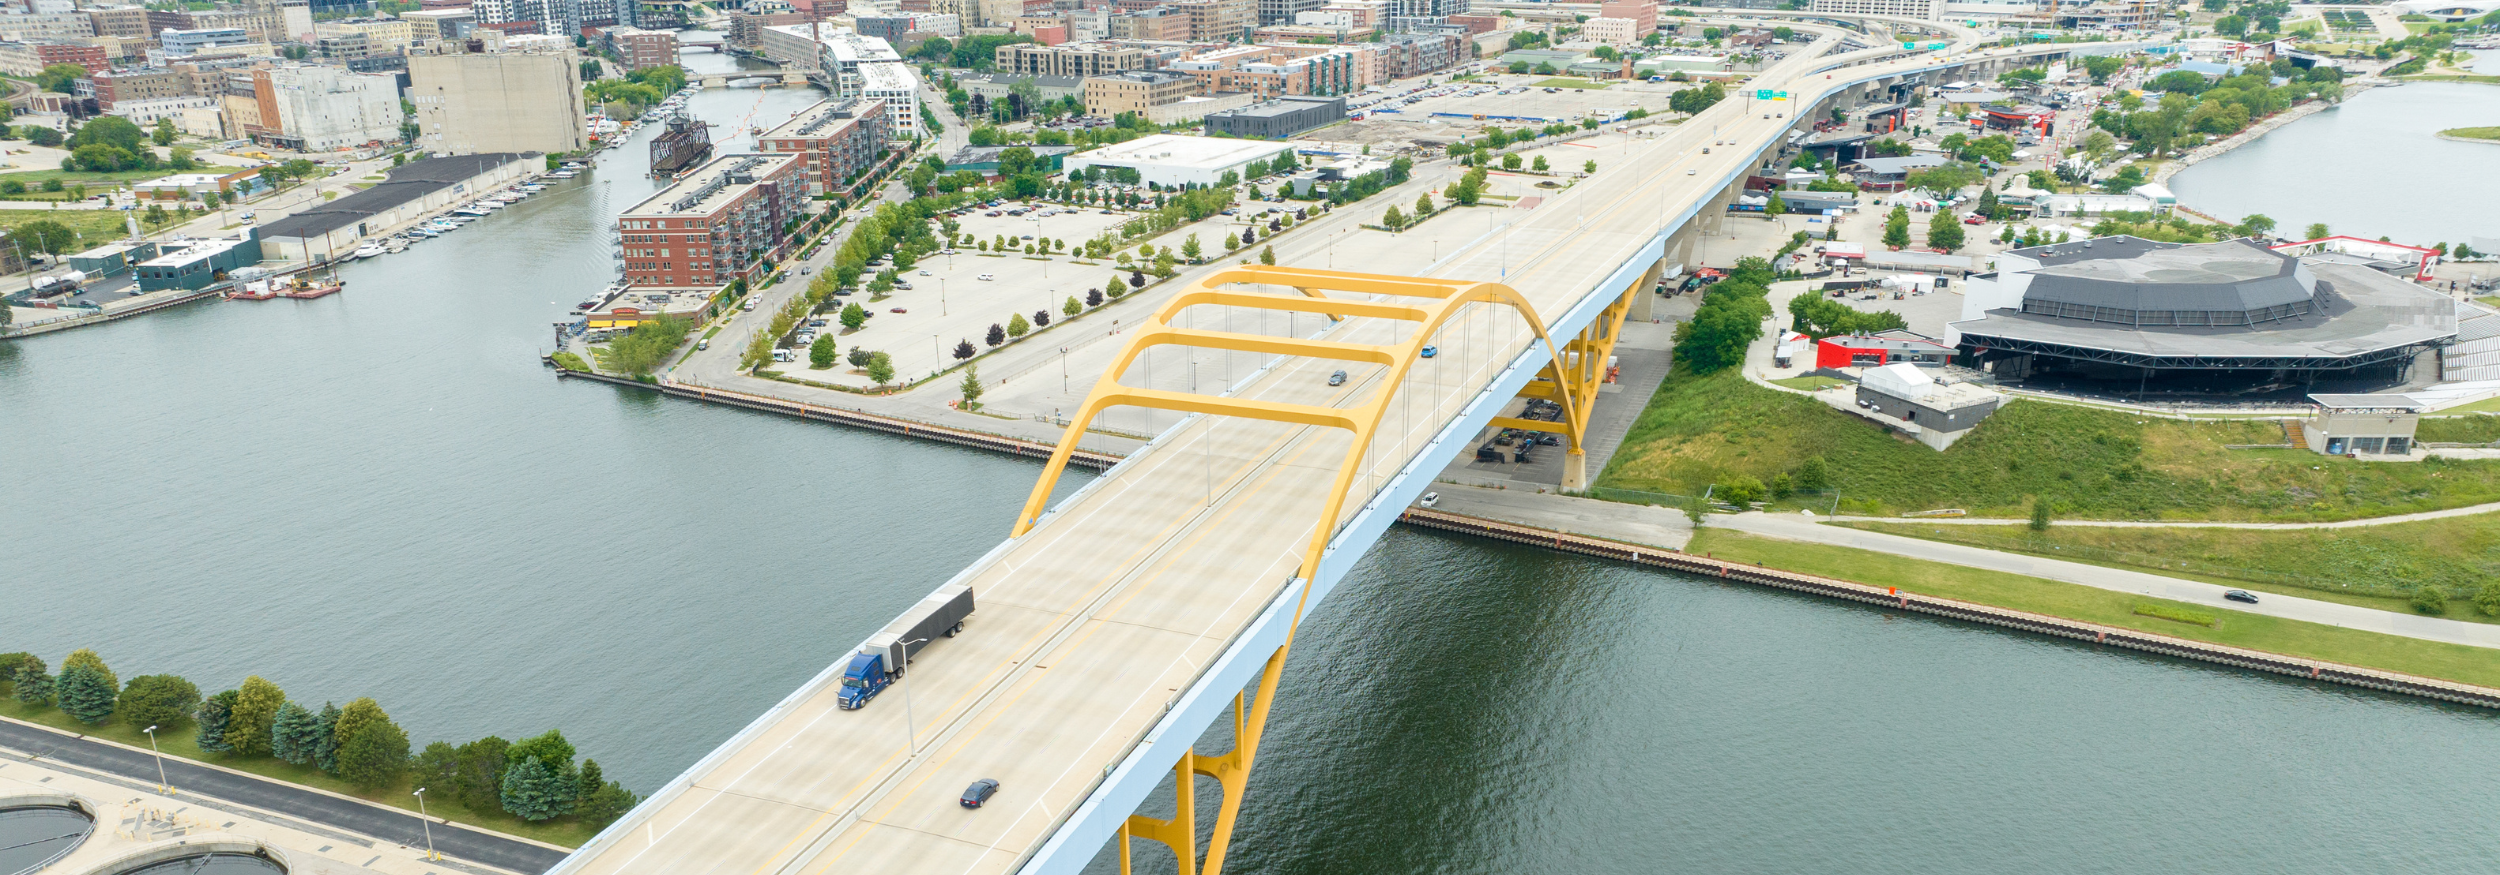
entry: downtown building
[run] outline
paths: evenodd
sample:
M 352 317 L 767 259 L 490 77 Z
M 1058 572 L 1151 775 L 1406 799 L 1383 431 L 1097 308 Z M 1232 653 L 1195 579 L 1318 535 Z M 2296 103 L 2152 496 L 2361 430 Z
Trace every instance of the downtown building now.
M 252 70 L 251 77 L 258 124 L 244 131 L 253 141 L 297 151 L 320 152 L 397 141 L 405 118 L 393 76 L 363 74 L 329 66 L 293 65 Z
M 824 100 L 758 137 L 758 147 L 765 153 L 798 155 L 801 163 L 800 173 L 806 182 L 806 194 L 812 197 L 841 191 L 858 175 L 875 166 L 888 155 L 891 138 L 887 110 L 882 100 L 863 98 Z
M 462 43 L 436 44 L 446 53 L 413 55 L 408 59 L 411 84 L 409 92 L 420 128 L 418 146 L 440 155 L 511 152 L 572 153 L 586 149 L 589 143 L 577 54 L 567 50 L 527 52 L 472 52 Z
M 791 239 L 787 231 L 804 213 L 807 186 L 801 156 L 789 154 L 742 154 L 717 157 L 619 215 L 625 282 L 638 289 L 715 290 L 737 279 L 749 279 L 766 263 L 774 261 Z

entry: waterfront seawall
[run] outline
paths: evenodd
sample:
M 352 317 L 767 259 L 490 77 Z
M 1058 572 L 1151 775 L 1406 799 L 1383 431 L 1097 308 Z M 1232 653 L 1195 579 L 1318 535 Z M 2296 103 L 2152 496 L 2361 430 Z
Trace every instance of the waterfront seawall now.
M 1890 589 L 1724 561 L 1663 548 L 1640 546 L 1437 511 L 1409 508 L 1400 519 L 1416 526 L 1541 547 L 1558 551 L 1791 590 L 1861 603 L 2188 659 L 2500 710 L 2500 690 L 2225 646 L 1941 598 L 1900 593 Z

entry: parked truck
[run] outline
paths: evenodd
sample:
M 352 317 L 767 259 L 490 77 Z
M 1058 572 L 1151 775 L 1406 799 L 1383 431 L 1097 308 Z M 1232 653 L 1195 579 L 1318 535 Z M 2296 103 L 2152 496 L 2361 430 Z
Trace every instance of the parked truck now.
M 974 611 L 974 596 L 968 585 L 957 584 L 940 587 L 873 636 L 850 659 L 842 678 L 837 704 L 844 710 L 857 710 L 901 677 L 914 654 L 938 637 L 953 637 L 963 630 L 963 620 Z

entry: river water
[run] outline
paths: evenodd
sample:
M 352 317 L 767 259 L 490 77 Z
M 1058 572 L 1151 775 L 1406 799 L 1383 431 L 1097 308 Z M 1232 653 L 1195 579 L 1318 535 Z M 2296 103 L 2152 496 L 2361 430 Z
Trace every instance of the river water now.
M 2311 223 L 2326 223 L 2333 233 L 2424 246 L 2500 235 L 2500 174 L 2490 170 L 2500 158 L 2500 146 L 2438 139 L 2435 132 L 2451 128 L 2500 125 L 2500 85 L 2413 82 L 2398 87 L 2370 89 L 2336 106 L 2295 121 L 2237 149 L 2181 171 L 2168 182 L 2183 204 L 2214 217 L 2236 221 L 2256 212 L 2275 219 L 2279 235 L 2298 235 Z M 2488 51 L 2476 59 L 2483 67 L 2499 64 Z
M 649 792 L 1000 538 L 1038 470 L 1031 462 L 553 379 L 535 363 L 556 315 L 609 277 L 602 230 L 649 187 L 630 157 L 410 252 L 349 266 L 347 293 L 318 301 L 224 302 L 0 346 L 0 452 L 11 478 L 0 650 L 98 648 L 122 674 L 178 672 L 214 691 L 259 672 L 308 702 L 374 695 L 422 742 L 562 728 L 617 779 Z M 2123 653 L 1442 535 L 1393 531 L 1311 622 L 1290 666 L 1231 869 L 1246 872 L 2296 872 L 2488 870 L 2500 847 L 2484 816 L 2500 807 L 2494 714 Z M 696 112 L 726 126 L 753 112 L 773 121 L 812 97 L 800 91 L 714 90 L 696 99 Z

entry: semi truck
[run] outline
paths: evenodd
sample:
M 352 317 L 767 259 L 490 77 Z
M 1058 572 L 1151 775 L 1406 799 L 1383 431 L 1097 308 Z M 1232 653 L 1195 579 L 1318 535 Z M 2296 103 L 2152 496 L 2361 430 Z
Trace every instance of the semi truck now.
M 851 654 L 842 676 L 837 705 L 844 710 L 858 710 L 901 677 L 914 654 L 938 637 L 953 637 L 963 630 L 963 620 L 974 611 L 974 596 L 968 584 L 953 584 L 939 588 L 867 640 L 857 652 Z

